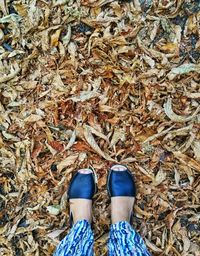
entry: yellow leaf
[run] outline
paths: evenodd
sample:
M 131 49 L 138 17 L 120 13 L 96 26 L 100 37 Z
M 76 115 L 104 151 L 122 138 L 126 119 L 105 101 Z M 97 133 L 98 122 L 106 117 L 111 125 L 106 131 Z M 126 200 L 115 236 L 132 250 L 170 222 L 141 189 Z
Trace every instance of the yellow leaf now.
M 27 6 L 25 4 L 15 3 L 14 6 L 17 12 L 20 16 L 25 17 L 27 16 Z
M 166 44 L 161 46 L 160 49 L 166 52 L 172 53 L 176 51 L 177 49 L 177 44 L 173 43 L 168 43 Z
M 58 29 L 58 31 L 57 29 L 55 33 L 51 35 L 51 47 L 57 47 L 58 45 L 60 35 L 61 31 L 61 29 Z

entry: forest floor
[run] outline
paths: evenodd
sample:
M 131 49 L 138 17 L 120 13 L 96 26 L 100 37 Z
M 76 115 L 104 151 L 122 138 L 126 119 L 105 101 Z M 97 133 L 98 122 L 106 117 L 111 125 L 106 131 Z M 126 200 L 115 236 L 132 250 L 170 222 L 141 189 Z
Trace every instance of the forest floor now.
M 200 256 L 200 246 L 200 97 L 200 0 L 135 0 L 131 1 L 93 0 L 49 0 L 2 0 L 0 4 L 0 256 L 35 256 L 52 255 L 58 242 L 69 230 L 68 204 L 66 198 L 66 190 L 73 173 L 79 168 L 90 166 L 96 170 L 99 190 L 94 201 L 94 216 L 95 250 L 97 256 L 107 254 L 106 244 L 109 232 L 110 218 L 110 210 L 106 187 L 107 170 L 112 163 L 122 163 L 127 165 L 134 174 L 137 187 L 137 193 L 133 223 L 134 227 L 142 236 L 153 255 Z

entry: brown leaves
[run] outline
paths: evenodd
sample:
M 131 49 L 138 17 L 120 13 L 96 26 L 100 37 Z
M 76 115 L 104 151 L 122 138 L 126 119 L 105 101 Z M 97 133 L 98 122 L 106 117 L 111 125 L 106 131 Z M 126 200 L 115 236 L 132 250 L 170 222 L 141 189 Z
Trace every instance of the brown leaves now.
M 58 171 L 61 171 L 62 169 L 72 165 L 77 160 L 78 156 L 78 154 L 73 154 L 75 155 L 71 155 L 67 157 L 58 164 L 57 167 Z
M 38 143 L 37 143 L 34 148 L 31 154 L 31 156 L 33 159 L 37 158 L 40 153 L 41 153 L 43 149 L 43 145 L 42 145 Z
M 57 47 L 58 45 L 60 35 L 61 31 L 61 29 L 59 29 L 55 31 L 51 36 L 51 43 L 50 41 L 51 47 Z
M 94 226 L 98 241 L 95 249 L 96 255 L 106 255 L 106 242 L 109 229 L 109 205 L 106 189 L 107 172 L 112 161 L 126 164 L 134 174 L 138 191 L 136 197 L 134 227 L 138 230 L 145 226 L 146 243 L 152 254 L 194 256 L 199 250 L 198 242 L 199 222 L 198 208 L 199 202 L 200 139 L 199 128 L 200 121 L 199 102 L 200 96 L 199 73 L 200 48 L 199 33 L 199 7 L 197 1 L 169 1 L 135 0 L 130 2 L 102 0 L 84 0 L 80 2 L 63 0 L 43 1 L 0 1 L 0 168 L 0 179 L 1 253 L 8 255 L 17 254 L 52 255 L 59 239 L 49 238 L 48 233 L 65 227 L 68 219 L 65 194 L 73 172 L 79 168 L 92 167 L 96 170 L 100 190 L 95 198 L 94 217 Z M 20 206 L 20 202 L 28 192 L 30 196 L 26 203 Z M 37 229 L 37 240 L 32 234 L 32 230 Z M 17 239 L 22 232 L 27 235 Z M 7 240 L 11 231 L 11 241 Z
M 200 170 L 200 162 L 196 161 L 192 158 L 186 155 L 179 152 L 173 152 L 174 156 L 180 161 L 190 167 L 194 169 L 199 172 Z
M 54 149 L 59 152 L 62 152 L 64 149 L 63 143 L 62 145 L 60 142 L 56 141 L 51 141 L 47 143 Z
M 24 121 L 29 123 L 33 123 L 38 121 L 42 119 L 42 117 L 40 115 L 32 114 L 31 115 L 25 118 Z
M 178 75 L 186 74 L 193 71 L 194 73 L 194 71 L 198 73 L 200 73 L 200 65 L 198 64 L 194 65 L 196 64 L 184 64 L 180 66 L 172 69 L 168 75 L 169 79 L 172 80 Z
M 103 152 L 96 142 L 92 134 L 91 130 L 89 126 L 85 126 L 84 129 L 84 135 L 86 140 L 93 150 L 99 154 L 101 156 L 107 160 L 112 161 L 114 160 L 108 155 L 106 154 L 108 153 Z
M 172 107 L 172 101 L 169 97 L 167 101 L 164 105 L 164 109 L 166 114 L 172 121 L 177 122 L 186 122 L 191 120 L 196 117 L 196 116 L 200 110 L 200 106 L 198 106 L 194 113 L 188 117 L 183 117 L 178 115 L 173 112 Z
M 17 63 L 15 63 L 12 67 L 11 65 L 10 72 L 10 73 L 6 75 L 4 73 L 4 75 L 0 77 L 0 84 L 4 83 L 11 80 L 12 79 L 17 76 L 17 75 L 20 71 L 21 69 Z M 1 89 L 1 84 L 0 87 Z

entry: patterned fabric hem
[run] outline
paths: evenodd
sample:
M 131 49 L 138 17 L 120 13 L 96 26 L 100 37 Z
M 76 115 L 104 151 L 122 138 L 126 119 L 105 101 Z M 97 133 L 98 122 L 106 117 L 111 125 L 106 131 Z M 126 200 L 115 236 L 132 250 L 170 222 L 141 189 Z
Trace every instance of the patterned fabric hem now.
M 108 247 L 109 251 L 109 256 L 151 256 L 146 247 L 142 238 L 132 227 L 128 222 L 122 221 L 111 225 L 109 243 Z M 93 233 L 91 229 L 91 225 L 85 220 L 81 220 L 74 225 L 67 236 L 60 242 L 53 256 L 93 256 L 94 254 L 93 250 L 94 238 Z
M 151 255 L 148 251 L 142 238 L 132 227 L 128 222 L 122 221 L 111 225 L 110 235 L 109 244 L 109 256 L 149 256 Z
M 93 250 L 94 238 L 93 233 L 91 229 L 91 226 L 87 220 L 81 220 L 76 223 L 72 228 L 66 237 L 60 242 L 55 251 L 54 256 L 93 256 Z

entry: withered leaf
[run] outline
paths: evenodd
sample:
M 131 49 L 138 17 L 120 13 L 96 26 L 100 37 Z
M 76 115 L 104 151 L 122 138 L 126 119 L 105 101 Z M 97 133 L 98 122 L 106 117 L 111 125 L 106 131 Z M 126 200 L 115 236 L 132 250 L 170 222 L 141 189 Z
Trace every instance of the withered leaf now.
M 107 256 L 107 237 L 110 224 L 109 202 L 106 189 L 107 174 L 112 162 L 126 164 L 134 175 L 137 191 L 135 204 L 134 229 L 144 236 L 145 243 L 151 255 L 199 256 L 199 205 L 200 135 L 199 131 L 200 117 L 200 100 L 199 67 L 200 58 L 199 21 L 199 1 L 165 0 L 161 1 L 145 0 L 122 1 L 104 0 L 83 0 L 79 1 L 61 0 L 24 1 L 19 0 L 11 1 L 1 0 L 0 5 L 0 240 L 0 254 L 7 256 L 14 255 L 46 256 L 53 255 L 59 240 L 68 232 L 69 206 L 66 197 L 72 174 L 80 168 L 93 168 L 98 177 L 98 184 L 100 188 L 95 197 L 93 225 L 96 240 L 94 249 L 95 255 Z M 23 199 L 24 192 L 29 194 L 28 200 Z
M 172 99 L 170 98 L 169 97 L 167 101 L 164 105 L 164 109 L 166 114 L 172 121 L 177 122 L 186 122 L 191 120 L 196 117 L 196 116 L 200 110 L 200 104 L 197 108 L 193 114 L 187 117 L 182 116 L 178 115 L 175 113 L 174 112 L 172 108 Z
M 58 164 L 57 167 L 58 171 L 61 171 L 62 169 L 67 167 L 71 165 L 75 162 L 78 157 L 78 154 L 73 154 L 75 155 L 71 155 L 67 157 Z
M 84 134 L 85 138 L 88 143 L 92 148 L 95 152 L 96 152 L 101 156 L 107 160 L 112 161 L 114 160 L 110 157 L 110 156 L 103 152 L 96 142 L 89 127 L 90 126 L 84 126 Z

